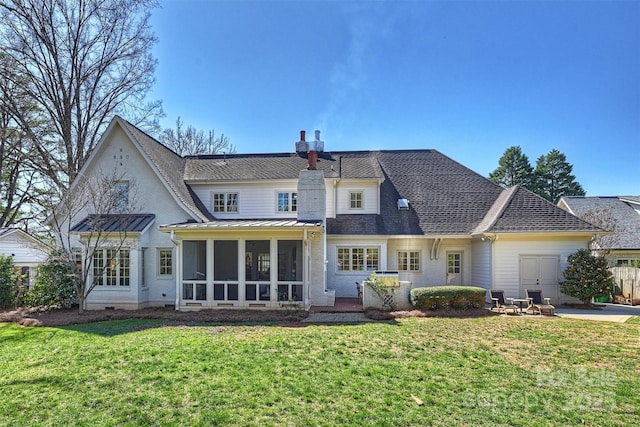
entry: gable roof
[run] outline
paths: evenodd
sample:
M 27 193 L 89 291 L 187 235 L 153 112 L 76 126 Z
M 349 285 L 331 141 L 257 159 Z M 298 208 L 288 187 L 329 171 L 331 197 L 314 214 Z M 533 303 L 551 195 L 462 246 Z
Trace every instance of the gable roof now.
M 121 122 L 125 130 L 138 145 L 149 160 L 163 182 L 169 187 L 171 191 L 190 213 L 196 218 L 202 221 L 213 219 L 213 217 L 199 199 L 187 185 L 184 180 L 186 160 L 132 124 L 118 116 L 113 120 L 117 120 Z
M 585 196 L 564 196 L 559 202 L 559 206 L 565 206 L 570 212 L 579 217 L 593 214 L 598 215 L 598 211 L 602 216 L 610 214 L 614 224 L 611 224 L 613 229 L 614 236 L 606 241 L 612 245 L 611 249 L 640 249 L 640 197 L 630 196 L 611 197 Z
M 502 211 L 497 217 L 495 221 L 485 232 L 500 232 L 504 233 L 539 232 L 598 233 L 607 231 L 581 219 L 528 190 L 517 185 L 512 190 L 504 190 L 509 192 L 509 197 L 504 203 Z
M 47 244 L 28 233 L 20 229 L 11 227 L 0 227 L 0 240 L 13 236 L 19 239 L 28 241 L 32 244 L 37 248 L 43 251 L 47 251 L 51 249 Z
M 506 190 L 486 178 L 435 150 L 418 150 L 346 151 L 323 152 L 316 163 L 327 179 L 365 179 L 380 182 L 380 214 L 352 215 L 338 215 L 327 220 L 327 233 L 343 235 L 410 235 L 461 236 L 478 235 L 483 233 L 566 232 L 592 233 L 603 230 L 578 218 L 523 188 L 517 187 Z M 124 119 L 116 117 L 149 160 L 161 179 L 179 201 L 201 222 L 216 221 L 188 184 L 202 183 L 268 180 L 295 180 L 308 164 L 304 154 L 284 153 L 208 155 L 181 157 Z M 400 197 L 409 201 L 409 210 L 398 210 L 397 201 Z

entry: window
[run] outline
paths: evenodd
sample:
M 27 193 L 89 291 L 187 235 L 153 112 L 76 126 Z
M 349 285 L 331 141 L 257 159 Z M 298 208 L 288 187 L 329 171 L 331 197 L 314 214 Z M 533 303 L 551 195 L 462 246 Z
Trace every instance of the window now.
M 343 271 L 347 272 L 352 271 L 373 271 L 379 269 L 379 247 L 357 247 L 351 248 L 343 247 L 339 247 L 337 255 L 338 260 L 338 271 Z
M 158 266 L 159 268 L 158 275 L 167 277 L 173 275 L 173 250 L 170 248 L 162 248 L 158 250 Z
M 213 212 L 222 212 L 233 213 L 238 212 L 238 193 L 213 193 Z
M 127 249 L 97 249 L 93 255 L 93 261 L 92 272 L 96 285 L 101 286 L 130 286 L 130 251 Z
M 461 272 L 461 262 L 462 254 L 460 253 L 448 253 L 447 256 L 448 274 L 460 274 Z
M 362 209 L 363 205 L 363 192 L 361 191 L 351 191 L 350 193 L 349 191 L 350 199 L 350 209 Z
M 80 248 L 73 248 L 73 253 L 74 261 L 76 268 L 76 274 L 79 274 L 82 270 L 82 252 Z
M 117 181 L 116 184 L 116 207 L 117 211 L 121 212 L 127 209 L 128 205 L 129 187 L 129 181 Z
M 403 271 L 420 271 L 420 251 L 399 251 L 397 260 L 398 270 Z
M 297 193 L 293 192 L 290 193 L 286 192 L 279 192 L 277 195 L 277 212 L 297 212 Z

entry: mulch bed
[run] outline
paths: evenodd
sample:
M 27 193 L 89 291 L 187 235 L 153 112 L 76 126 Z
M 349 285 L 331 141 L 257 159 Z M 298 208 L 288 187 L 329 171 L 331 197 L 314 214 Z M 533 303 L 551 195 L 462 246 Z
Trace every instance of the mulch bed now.
M 87 311 L 80 314 L 77 308 L 54 310 L 40 312 L 31 309 L 21 308 L 9 311 L 0 311 L 0 322 L 13 322 L 25 326 L 59 326 L 115 320 L 136 319 L 160 319 L 174 322 L 195 323 L 227 323 L 298 322 L 309 316 L 307 311 L 299 310 L 235 310 L 223 309 L 186 312 L 177 311 L 172 308 L 149 308 L 138 310 L 111 310 Z
M 187 312 L 176 311 L 172 308 L 163 308 L 157 307 L 138 310 L 111 310 L 87 311 L 80 314 L 76 308 L 45 311 L 23 308 L 4 311 L 0 311 L 0 322 L 12 322 L 24 326 L 60 326 L 116 320 L 137 319 L 159 319 L 171 322 L 192 323 L 271 323 L 286 324 L 290 326 L 307 318 L 309 313 L 303 310 L 236 310 L 222 309 Z M 412 317 L 432 317 L 471 318 L 493 316 L 498 314 L 486 309 L 423 311 L 417 310 L 388 312 L 383 310 L 369 309 L 364 313 L 369 319 L 381 321 Z

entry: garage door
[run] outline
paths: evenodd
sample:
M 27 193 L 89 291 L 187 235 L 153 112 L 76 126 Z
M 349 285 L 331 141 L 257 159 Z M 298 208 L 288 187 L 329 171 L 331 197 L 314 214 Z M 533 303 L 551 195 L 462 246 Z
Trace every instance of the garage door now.
M 524 255 L 520 257 L 520 297 L 524 298 L 526 295 L 525 289 L 541 289 L 544 297 L 551 298 L 552 303 L 558 301 L 558 285 L 559 263 L 559 257 L 555 255 Z

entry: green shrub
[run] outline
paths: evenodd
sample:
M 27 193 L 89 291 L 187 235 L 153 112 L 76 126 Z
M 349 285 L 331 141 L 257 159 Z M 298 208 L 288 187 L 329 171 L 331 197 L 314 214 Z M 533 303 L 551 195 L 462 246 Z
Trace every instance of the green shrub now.
M 0 308 L 12 307 L 14 305 L 17 291 L 18 276 L 17 276 L 12 257 L 8 256 L 0 255 Z
M 587 305 L 591 304 L 592 298 L 610 296 L 614 289 L 615 283 L 612 274 L 608 268 L 607 260 L 603 257 L 595 257 L 588 249 L 581 249 L 568 257 L 568 265 L 564 273 L 565 280 L 559 283 L 561 292 L 567 295 L 575 297 L 583 301 Z
M 25 305 L 32 307 L 53 307 L 70 308 L 77 296 L 74 283 L 75 277 L 72 273 L 71 268 L 59 254 L 53 254 L 46 262 L 37 267 L 36 277 L 31 287 L 26 293 L 23 299 Z
M 449 308 L 462 309 L 477 308 L 484 307 L 485 303 L 486 291 L 484 288 L 472 286 L 437 286 L 433 287 L 422 287 L 412 289 L 410 293 L 410 301 L 413 307 L 420 309 L 436 310 Z

